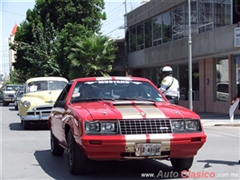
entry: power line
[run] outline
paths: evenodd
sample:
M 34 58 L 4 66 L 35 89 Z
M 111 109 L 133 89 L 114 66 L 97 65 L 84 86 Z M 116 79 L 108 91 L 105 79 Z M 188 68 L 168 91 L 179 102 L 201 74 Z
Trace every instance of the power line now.
M 127 22 L 129 23 L 133 21 L 137 18 L 139 17 L 148 11 L 152 9 L 164 1 L 162 0 L 160 1 L 156 4 L 147 10 L 144 11 L 140 14 L 135 17 L 129 21 Z M 125 26 L 125 24 L 124 24 L 120 26 L 105 34 L 106 35 L 107 35 L 117 30 L 123 26 Z
M 7 12 L 8 13 L 17 15 L 22 16 L 26 17 L 25 16 L 27 15 L 24 15 L 12 12 L 8 11 L 2 9 L 3 12 Z

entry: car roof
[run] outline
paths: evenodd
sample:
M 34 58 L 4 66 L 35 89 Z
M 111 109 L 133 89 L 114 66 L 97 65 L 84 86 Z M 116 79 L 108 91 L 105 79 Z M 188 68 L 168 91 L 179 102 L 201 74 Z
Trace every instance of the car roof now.
M 31 78 L 26 81 L 26 85 L 27 84 L 30 82 L 35 81 L 50 80 L 60 80 L 68 82 L 69 81 L 65 78 L 61 77 L 53 77 L 47 76 L 49 77 L 37 77 Z
M 150 80 L 146 78 L 141 77 L 137 77 L 129 76 L 128 77 L 124 76 L 107 76 L 103 77 L 90 77 L 78 78 L 71 80 L 74 81 L 82 82 L 89 81 L 102 81 L 113 80 L 117 81 L 123 80 L 127 81 L 126 80 L 128 81 L 130 80 L 141 81 L 150 82 Z

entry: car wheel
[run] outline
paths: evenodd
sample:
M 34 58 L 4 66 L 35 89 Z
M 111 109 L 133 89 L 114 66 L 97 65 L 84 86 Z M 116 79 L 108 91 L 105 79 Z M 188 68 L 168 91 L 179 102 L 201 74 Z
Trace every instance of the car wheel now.
M 51 147 L 51 151 L 52 155 L 57 156 L 62 156 L 64 152 L 64 148 L 59 145 L 58 142 L 58 141 L 53 134 L 51 130 L 50 134 L 51 138 L 50 136 L 51 142 L 50 140 L 51 144 L 50 143 Z
M 30 121 L 23 121 L 23 126 L 25 130 L 30 130 Z
M 80 174 L 84 174 L 86 172 L 87 166 L 87 158 L 79 148 L 76 143 L 72 134 L 71 130 L 69 130 L 68 135 L 68 152 L 67 150 L 68 156 L 68 165 L 70 173 L 75 175 Z
M 176 158 L 171 158 L 171 163 L 174 169 L 180 171 L 185 170 L 189 170 L 191 168 L 193 161 L 194 157 L 189 158 L 184 159 Z

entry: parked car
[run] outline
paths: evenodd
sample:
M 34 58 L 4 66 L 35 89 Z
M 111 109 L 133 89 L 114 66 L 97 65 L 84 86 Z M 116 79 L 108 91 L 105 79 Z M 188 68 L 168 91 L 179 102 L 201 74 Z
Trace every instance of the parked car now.
M 14 104 L 15 110 L 18 110 L 18 105 L 19 107 L 18 103 L 21 98 L 25 92 L 23 91 L 25 91 L 25 87 L 23 86 L 19 88 L 18 89 L 16 92 L 14 100 Z
M 8 84 L 6 85 L 0 89 L 2 96 L 2 98 L 3 106 L 7 106 L 11 103 L 14 103 L 15 95 L 17 89 L 23 86 L 19 84 Z
M 170 160 L 173 167 L 177 170 L 187 170 L 191 168 L 194 157 L 206 141 L 206 136 L 199 115 L 192 111 L 184 107 L 171 104 L 152 82 L 148 79 L 135 77 L 91 77 L 87 78 L 80 78 L 70 81 L 63 90 L 54 105 L 48 120 L 50 132 L 51 146 L 51 153 L 55 156 L 62 156 L 66 150 L 68 157 L 68 168 L 71 174 L 82 174 L 86 172 L 87 164 L 87 160 L 126 160 L 135 159 L 142 160 L 149 159 Z
M 25 86 L 25 92 L 19 102 L 19 106 L 18 115 L 20 116 L 21 122 L 26 130 L 30 129 L 31 123 L 40 123 L 47 122 L 48 118 L 49 113 L 50 114 L 52 107 L 62 90 L 68 82 L 66 78 L 60 77 L 34 77 L 36 78 L 31 78 L 26 81 Z

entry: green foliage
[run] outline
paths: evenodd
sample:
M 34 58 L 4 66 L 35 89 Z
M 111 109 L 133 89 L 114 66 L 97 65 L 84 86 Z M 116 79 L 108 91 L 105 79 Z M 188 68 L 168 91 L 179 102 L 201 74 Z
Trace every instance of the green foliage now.
M 27 79 L 25 74 L 24 74 L 19 70 L 15 70 L 10 73 L 10 78 L 11 82 L 13 82 L 15 84 L 21 84 L 25 83 L 25 82 Z
M 76 42 L 79 42 L 90 37 L 94 34 L 98 34 L 101 27 L 101 20 L 106 20 L 106 15 L 103 11 L 104 7 L 104 0 L 60 0 L 62 1 L 54 0 L 36 0 L 36 4 L 32 10 L 28 9 L 26 20 L 23 21 L 18 28 L 15 38 L 14 43 L 10 44 L 10 48 L 16 51 L 15 57 L 14 70 L 16 72 L 11 74 L 11 78 L 19 82 L 18 76 L 25 80 L 31 77 L 42 76 L 62 76 L 70 80 L 69 71 L 76 68 L 78 66 L 70 64 L 75 60 L 69 58 L 69 56 L 72 52 L 72 48 L 77 48 Z M 104 67 L 108 70 L 101 70 L 90 62 L 85 63 L 89 65 L 86 67 L 94 70 L 86 70 L 84 66 L 83 72 L 87 71 L 91 75 L 93 71 L 102 72 L 99 74 L 105 74 L 111 70 L 110 64 Z M 104 62 L 95 54 L 100 51 L 90 51 L 93 53 L 92 58 L 96 58 L 95 65 L 97 60 Z M 113 60 L 109 61 L 115 55 L 109 54 L 106 59 L 107 62 L 111 64 Z M 116 52 L 110 49 L 113 48 L 106 44 L 105 48 L 110 48 L 109 52 Z M 78 75 L 74 75 L 70 71 L 71 77 L 78 77 Z M 89 41 L 89 43 L 97 43 L 99 42 Z M 104 37 L 105 41 L 107 41 L 108 37 Z
M 111 41 L 108 37 L 104 36 L 98 36 L 94 34 L 91 37 L 83 39 L 76 43 L 76 47 L 72 48 L 72 52 L 68 57 L 72 65 L 71 68 L 69 76 L 72 79 L 77 77 L 98 76 L 108 76 L 112 70 L 112 66 L 115 59 L 115 53 L 117 50 L 115 42 Z

